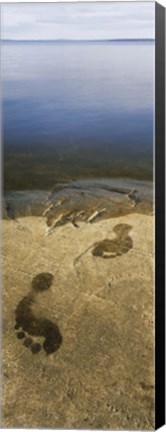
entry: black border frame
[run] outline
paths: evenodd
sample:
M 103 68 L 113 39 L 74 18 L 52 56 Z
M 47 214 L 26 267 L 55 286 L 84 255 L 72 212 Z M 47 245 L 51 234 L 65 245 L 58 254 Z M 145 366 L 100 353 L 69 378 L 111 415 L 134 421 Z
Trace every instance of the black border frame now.
M 157 429 L 165 424 L 165 8 L 156 2 L 155 3 L 155 429 Z

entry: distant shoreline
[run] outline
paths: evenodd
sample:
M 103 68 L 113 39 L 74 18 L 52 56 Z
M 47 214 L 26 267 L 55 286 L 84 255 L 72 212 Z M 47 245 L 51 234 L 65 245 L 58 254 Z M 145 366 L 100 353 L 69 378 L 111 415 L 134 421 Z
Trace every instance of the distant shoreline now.
M 107 42 L 111 43 L 118 42 L 134 42 L 132 43 L 139 42 L 153 42 L 156 40 L 154 39 L 144 39 L 138 38 L 140 39 L 105 39 L 93 40 L 95 39 L 90 40 L 86 39 L 82 40 L 66 39 L 44 40 L 32 40 L 24 39 L 26 40 L 8 39 L 1 39 L 2 43 L 6 42 L 9 43 L 103 43 Z

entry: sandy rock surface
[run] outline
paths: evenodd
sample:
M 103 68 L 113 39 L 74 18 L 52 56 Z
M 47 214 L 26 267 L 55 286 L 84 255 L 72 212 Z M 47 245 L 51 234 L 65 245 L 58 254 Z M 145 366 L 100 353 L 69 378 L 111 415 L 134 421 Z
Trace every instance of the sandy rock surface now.
M 42 217 L 26 217 L 13 221 L 3 221 L 3 404 L 3 427 L 109 429 L 152 429 L 154 425 L 154 339 L 153 236 L 153 216 L 138 214 L 129 215 L 101 221 L 94 224 L 80 222 L 79 228 L 75 228 L 71 223 L 56 228 L 51 235 L 46 235 L 46 223 Z M 19 339 L 16 324 L 16 311 L 21 300 L 25 298 L 31 299 L 30 309 L 40 329 L 40 323 L 50 322 L 56 324 L 62 337 L 62 342 L 56 351 L 48 355 L 42 347 L 44 339 L 42 335 L 30 335 L 34 343 L 38 343 L 42 348 L 40 352 L 34 353 L 24 345 L 24 339 Z M 33 293 L 32 282 L 35 276 L 43 272 L 50 272 L 54 277 L 49 289 Z M 128 246 L 120 245 L 124 240 L 120 237 L 117 244 L 114 227 L 121 224 L 130 226 Z M 106 244 L 114 249 L 113 256 L 106 249 L 101 256 L 93 255 L 94 246 L 106 239 L 113 241 Z M 27 329 L 25 337 L 29 337 Z

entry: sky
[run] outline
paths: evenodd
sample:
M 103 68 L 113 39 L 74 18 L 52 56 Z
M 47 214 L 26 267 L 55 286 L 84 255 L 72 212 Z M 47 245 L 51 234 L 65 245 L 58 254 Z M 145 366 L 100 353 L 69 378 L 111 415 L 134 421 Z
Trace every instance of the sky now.
M 155 38 L 155 2 L 111 2 L 53 3 L 15 3 L 1 5 L 2 10 L 1 19 L 2 27 L 1 34 L 3 39 L 30 40 L 68 39 L 81 40 L 111 39 L 146 38 Z

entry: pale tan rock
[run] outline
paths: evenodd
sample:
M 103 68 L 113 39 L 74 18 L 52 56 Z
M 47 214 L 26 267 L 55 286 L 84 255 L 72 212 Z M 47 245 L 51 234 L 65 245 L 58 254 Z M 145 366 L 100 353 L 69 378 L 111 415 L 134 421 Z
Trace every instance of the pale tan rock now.
M 116 218 L 103 220 L 94 224 L 79 222 L 79 228 L 75 228 L 71 223 L 56 228 L 49 236 L 45 236 L 46 226 L 45 219 L 38 217 L 26 217 L 13 221 L 3 220 L 3 359 L 3 427 L 110 429 L 152 429 L 154 425 L 154 299 L 153 216 L 139 214 L 132 214 Z M 15 311 L 19 302 L 30 292 L 32 279 L 41 272 L 51 272 L 54 277 L 50 290 L 39 293 L 33 306 L 33 312 L 37 318 L 47 318 L 58 325 L 64 340 L 57 352 L 47 356 L 43 349 L 35 355 L 16 337 L 15 322 Z M 132 238 L 133 246 L 128 252 L 112 259 L 93 256 L 92 252 L 95 243 L 107 239 L 115 239 L 113 228 L 119 224 L 129 224 L 132 228 L 129 234 Z

